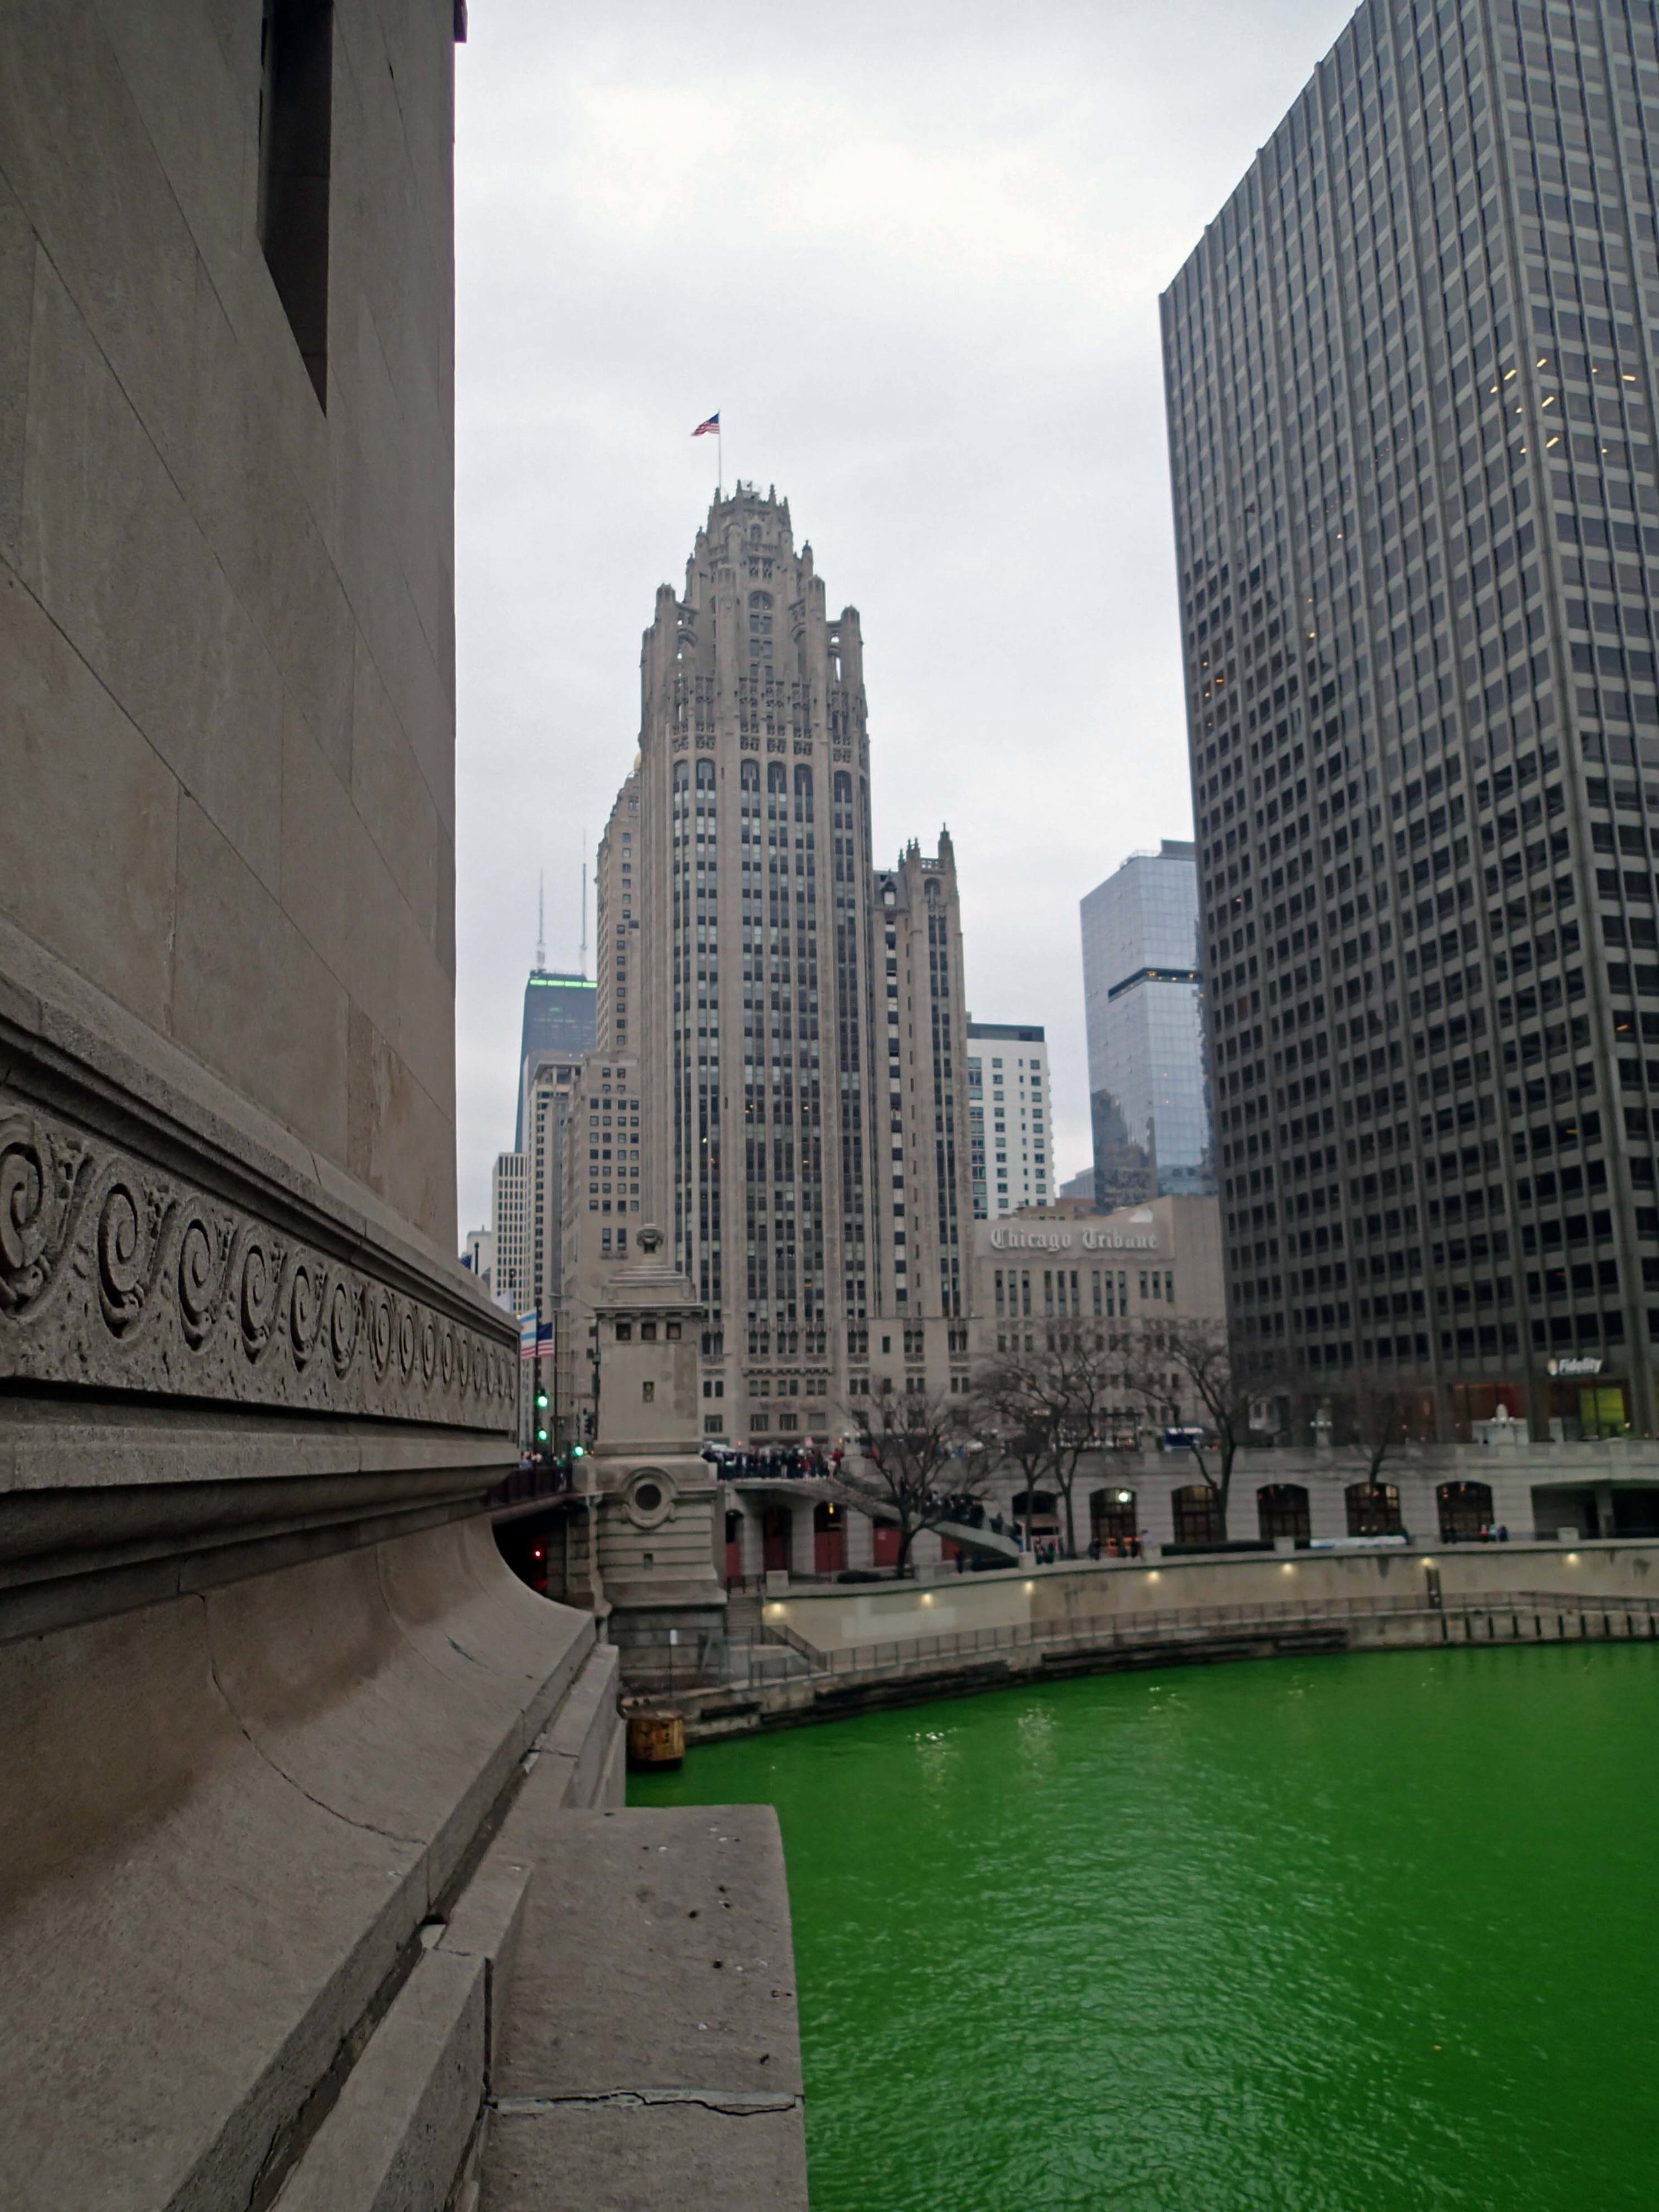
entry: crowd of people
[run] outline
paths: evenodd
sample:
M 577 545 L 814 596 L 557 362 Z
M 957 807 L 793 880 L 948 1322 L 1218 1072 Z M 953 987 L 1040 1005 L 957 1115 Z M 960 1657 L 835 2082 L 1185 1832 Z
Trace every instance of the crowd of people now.
M 839 1444 L 826 1452 L 808 1440 L 800 1443 L 739 1447 L 714 1444 L 705 1445 L 701 1455 L 727 1480 L 747 1478 L 823 1479 L 838 1475 L 844 1455 Z

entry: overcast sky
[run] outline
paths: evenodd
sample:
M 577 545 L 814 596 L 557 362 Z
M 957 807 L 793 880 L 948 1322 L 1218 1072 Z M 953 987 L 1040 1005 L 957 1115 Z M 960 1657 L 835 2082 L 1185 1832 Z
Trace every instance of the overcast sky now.
M 787 494 L 835 610 L 854 604 L 863 618 L 878 860 L 949 824 L 961 876 L 969 1004 L 975 1019 L 1044 1023 L 1051 1045 L 1062 1179 L 1090 1156 L 1077 902 L 1129 853 L 1191 834 L 1156 301 L 1352 11 L 1337 0 L 1042 0 L 1016 9 L 960 0 L 859 0 L 813 12 L 738 0 L 697 8 L 621 0 L 597 11 L 532 0 L 474 0 L 470 43 L 458 52 L 459 1130 L 461 1227 L 486 1220 L 493 1156 L 511 1143 L 521 993 L 534 948 L 538 869 L 546 869 L 549 964 L 577 964 L 582 839 L 600 830 L 637 740 L 639 642 L 659 581 L 678 583 L 713 490 L 714 447 L 689 433 L 717 408 L 726 425 L 726 470 Z

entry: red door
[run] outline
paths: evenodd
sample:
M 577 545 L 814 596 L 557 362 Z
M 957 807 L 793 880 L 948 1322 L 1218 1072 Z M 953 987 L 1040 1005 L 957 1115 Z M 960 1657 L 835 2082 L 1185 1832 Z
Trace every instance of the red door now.
M 763 1560 L 766 1571 L 788 1571 L 791 1565 L 792 1510 L 787 1507 L 771 1506 L 765 1509 L 763 1518 Z
M 899 1556 L 899 1530 L 896 1524 L 878 1521 L 872 1524 L 873 1559 L 876 1566 L 896 1566 Z
M 845 1566 L 845 1534 L 840 1508 L 834 1503 L 823 1502 L 814 1508 L 814 1571 L 821 1577 L 839 1573 Z

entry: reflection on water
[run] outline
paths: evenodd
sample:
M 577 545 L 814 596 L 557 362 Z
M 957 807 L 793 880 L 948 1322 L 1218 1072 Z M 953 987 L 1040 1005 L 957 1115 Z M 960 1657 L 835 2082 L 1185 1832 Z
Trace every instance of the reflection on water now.
M 1283 1662 L 1071 1682 L 846 1722 L 693 1753 L 682 1775 L 635 1785 L 635 1802 L 775 1802 L 788 1856 L 805 2051 L 813 2212 L 1024 2212 L 1024 2208 L 1127 2208 L 1128 2212 L 1615 2212 L 1657 2202 L 1650 2124 L 1659 2052 L 1655 1864 L 1659 1815 L 1659 1654 L 1643 1648 L 1553 1648 Z

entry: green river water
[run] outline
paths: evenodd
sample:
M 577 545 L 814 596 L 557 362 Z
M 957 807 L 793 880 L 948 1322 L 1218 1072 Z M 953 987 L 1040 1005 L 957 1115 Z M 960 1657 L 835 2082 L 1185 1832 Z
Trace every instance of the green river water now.
M 804 2046 L 812 2212 L 1005 2212 L 1102 2206 L 1148 2212 L 1655 2212 L 1659 2189 L 1659 1651 L 1572 1645 L 1324 1658 L 1104 1676 L 878 1715 L 692 1751 L 682 1774 L 635 1781 L 630 1802 L 773 1802 L 787 1855 Z

